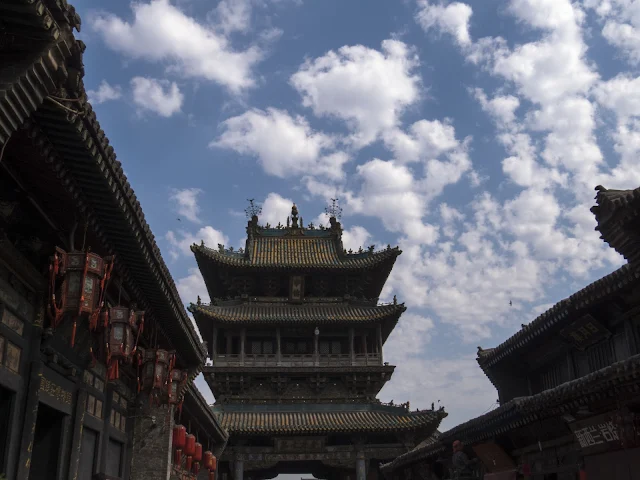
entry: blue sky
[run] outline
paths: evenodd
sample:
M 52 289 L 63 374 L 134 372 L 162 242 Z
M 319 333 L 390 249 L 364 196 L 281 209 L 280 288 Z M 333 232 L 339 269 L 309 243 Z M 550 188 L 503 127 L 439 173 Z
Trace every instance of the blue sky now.
M 551 305 L 621 265 L 623 260 L 599 239 L 591 212 L 595 185 L 630 189 L 640 185 L 640 79 L 636 78 L 640 52 L 640 6 L 629 0 L 479 0 L 470 2 L 289 0 L 158 0 L 74 2 L 84 22 L 81 37 L 87 44 L 85 83 L 96 112 L 136 192 L 185 303 L 207 295 L 188 245 L 203 238 L 207 244 L 243 245 L 247 197 L 263 203 L 263 222 L 284 221 L 294 200 L 306 222 L 320 222 L 329 197 L 340 198 L 347 247 L 399 245 L 404 250 L 383 293 L 384 301 L 395 295 L 410 307 L 385 347 L 386 359 L 399 367 L 380 397 L 425 408 L 440 400 L 450 414 L 441 427 L 448 428 L 491 409 L 498 395 L 475 363 L 476 346 L 494 347 Z

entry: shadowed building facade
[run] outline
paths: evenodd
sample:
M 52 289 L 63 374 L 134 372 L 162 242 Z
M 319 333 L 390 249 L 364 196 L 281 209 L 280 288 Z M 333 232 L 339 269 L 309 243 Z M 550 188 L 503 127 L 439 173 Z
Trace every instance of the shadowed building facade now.
M 90 480 L 94 478 L 145 480 L 166 480 L 184 472 L 182 467 L 172 463 L 172 426 L 181 420 L 205 447 L 219 453 L 228 437 L 193 383 L 208 354 L 186 312 L 137 199 L 87 98 L 83 80 L 85 43 L 74 38 L 74 30 L 80 30 L 80 17 L 72 6 L 61 0 L 2 0 L 0 4 L 0 471 L 8 480 Z M 163 364 L 153 389 L 144 384 L 151 376 L 138 361 L 153 367 L 156 361 L 138 355 L 144 350 L 148 353 L 165 352 L 180 375 L 172 389 Z
M 216 398 L 214 412 L 230 436 L 220 467 L 222 479 L 271 478 L 280 473 L 313 473 L 317 478 L 362 480 L 377 478 L 379 464 L 405 452 L 432 434 L 446 415 L 445 410 L 410 411 L 409 405 L 380 404 L 376 396 L 395 369 L 383 361 L 382 348 L 406 307 L 401 303 L 378 304 L 378 298 L 400 250 L 392 247 L 376 252 L 371 248 L 354 253 L 343 251 L 341 226 L 335 215 L 330 216 L 330 227 L 303 226 L 295 204 L 285 225 L 259 226 L 258 209 L 250 210 L 245 249 L 210 248 L 202 244 L 191 246 L 212 300 L 208 306 L 199 301 L 189 307 L 208 346 L 213 364 L 202 371 Z

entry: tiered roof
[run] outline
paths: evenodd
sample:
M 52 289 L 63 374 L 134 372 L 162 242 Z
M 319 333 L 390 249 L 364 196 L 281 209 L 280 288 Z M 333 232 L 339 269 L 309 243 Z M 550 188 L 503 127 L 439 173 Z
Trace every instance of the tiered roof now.
M 383 343 L 387 339 L 401 315 L 406 309 L 404 304 L 393 303 L 386 305 L 348 303 L 307 303 L 300 305 L 292 305 L 285 303 L 266 303 L 237 300 L 224 302 L 218 305 L 205 305 L 191 304 L 189 309 L 193 314 L 201 333 L 207 337 L 214 323 L 240 325 L 254 325 L 303 324 L 318 326 L 336 324 L 346 325 L 353 324 L 367 324 L 380 323 L 382 327 Z
M 404 407 L 392 407 L 384 405 L 366 404 L 358 406 L 318 405 L 303 404 L 298 406 L 269 405 L 264 408 L 260 406 L 215 406 L 214 410 L 221 424 L 230 434 L 257 435 L 271 435 L 336 434 L 416 431 L 420 430 L 427 436 L 432 434 L 447 415 L 443 410 L 431 410 L 410 412 Z
M 342 227 L 335 217 L 330 217 L 330 227 L 319 227 L 298 225 L 297 208 L 294 204 L 286 226 L 279 225 L 275 228 L 258 225 L 258 217 L 254 215 L 248 223 L 246 248 L 238 251 L 219 245 L 217 249 L 205 246 L 203 242 L 191 246 L 211 298 L 224 295 L 224 290 L 219 283 L 220 272 L 224 270 L 241 274 L 271 271 L 284 271 L 336 273 L 371 273 L 371 283 L 367 290 L 371 298 L 378 296 L 397 258 L 403 252 L 397 247 L 391 247 L 375 252 L 372 246 L 365 250 L 361 249 L 357 252 L 345 251 L 342 242 Z

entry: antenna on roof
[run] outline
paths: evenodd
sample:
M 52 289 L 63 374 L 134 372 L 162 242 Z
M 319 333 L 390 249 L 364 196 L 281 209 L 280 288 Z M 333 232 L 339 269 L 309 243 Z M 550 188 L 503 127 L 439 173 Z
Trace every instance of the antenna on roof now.
M 333 217 L 339 220 L 341 218 L 343 209 L 342 208 L 339 204 L 338 202 L 338 198 L 333 198 L 331 199 L 331 203 L 329 206 L 325 207 L 325 212 L 330 218 Z
M 247 218 L 252 219 L 251 218 L 259 216 L 262 212 L 262 208 L 261 205 L 256 202 L 255 199 L 247 199 L 248 203 L 249 201 L 249 206 L 245 209 L 245 213 L 247 217 Z

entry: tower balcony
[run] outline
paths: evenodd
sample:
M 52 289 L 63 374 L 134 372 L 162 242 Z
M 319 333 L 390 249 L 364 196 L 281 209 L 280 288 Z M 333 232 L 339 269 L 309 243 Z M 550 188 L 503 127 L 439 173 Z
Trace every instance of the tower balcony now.
M 354 353 L 352 354 L 243 354 L 218 354 L 213 359 L 214 366 L 227 367 L 243 366 L 246 367 L 313 367 L 317 366 L 324 367 L 375 366 L 381 366 L 383 362 L 381 353 Z

